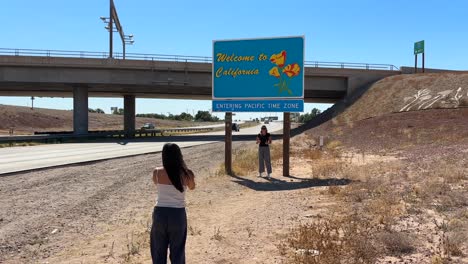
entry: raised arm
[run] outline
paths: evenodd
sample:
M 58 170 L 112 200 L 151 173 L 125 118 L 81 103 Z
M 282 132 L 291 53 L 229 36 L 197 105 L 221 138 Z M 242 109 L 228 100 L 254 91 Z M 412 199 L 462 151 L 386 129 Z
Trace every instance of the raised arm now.
M 155 170 L 154 168 L 152 179 L 154 184 L 157 185 L 158 181 L 157 182 L 157 178 L 159 171 L 159 170 L 157 167 Z
M 185 183 L 188 187 L 190 190 L 194 190 L 196 186 L 195 181 L 195 176 L 192 170 L 189 169 L 188 168 L 186 177 L 184 177 Z

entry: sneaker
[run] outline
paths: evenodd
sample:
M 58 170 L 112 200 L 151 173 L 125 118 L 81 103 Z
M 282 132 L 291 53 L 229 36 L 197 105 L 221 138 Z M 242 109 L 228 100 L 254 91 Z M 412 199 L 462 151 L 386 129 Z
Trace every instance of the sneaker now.
M 260 173 L 259 172 L 258 177 L 263 177 L 262 173 Z
M 269 172 L 267 175 L 267 178 L 271 178 L 271 174 Z

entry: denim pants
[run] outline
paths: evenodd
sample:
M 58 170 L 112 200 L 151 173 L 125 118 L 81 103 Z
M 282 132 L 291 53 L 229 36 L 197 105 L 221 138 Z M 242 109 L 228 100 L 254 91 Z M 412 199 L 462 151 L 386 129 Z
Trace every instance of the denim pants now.
M 154 207 L 153 222 L 150 237 L 150 242 L 151 254 L 153 263 L 160 264 L 167 264 L 167 250 L 170 249 L 170 255 L 169 257 L 172 264 L 185 264 L 185 246 L 187 234 L 187 220 L 185 208 Z
M 262 173 L 265 171 L 265 164 L 266 162 L 267 173 L 270 174 L 272 173 L 272 170 L 270 156 L 270 148 L 267 146 L 261 146 L 260 145 L 258 154 L 259 158 L 259 172 Z

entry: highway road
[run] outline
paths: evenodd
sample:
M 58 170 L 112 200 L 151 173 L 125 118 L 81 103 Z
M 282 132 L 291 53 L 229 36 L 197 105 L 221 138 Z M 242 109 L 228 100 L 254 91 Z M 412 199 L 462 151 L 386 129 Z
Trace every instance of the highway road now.
M 185 129 L 189 129 L 206 128 L 217 128 L 224 127 L 225 124 L 223 123 L 219 124 L 209 125 L 202 126 L 186 127 L 182 127 Z M 238 121 L 240 122 L 235 122 L 239 124 L 243 124 L 246 122 L 242 121 Z
M 23 147 L 9 147 L 0 149 L 0 174 L 4 174 L 65 165 L 129 156 L 158 152 L 162 151 L 163 146 L 166 142 L 164 137 L 159 137 L 152 140 L 136 140 L 116 142 L 71 143 L 43 145 Z M 222 141 L 222 135 L 224 135 L 224 131 L 216 131 L 192 136 L 181 136 L 177 137 L 177 144 L 183 148 Z M 240 135 L 252 135 L 252 141 L 260 130 L 261 125 L 242 129 L 239 132 L 233 132 L 233 136 Z M 270 132 L 278 131 L 282 129 L 282 122 L 271 122 L 268 126 Z

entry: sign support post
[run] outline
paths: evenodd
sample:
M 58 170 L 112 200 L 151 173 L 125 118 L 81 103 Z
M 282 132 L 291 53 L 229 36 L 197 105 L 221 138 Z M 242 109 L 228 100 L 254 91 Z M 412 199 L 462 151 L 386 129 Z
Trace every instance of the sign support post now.
M 425 70 L 425 54 L 423 51 L 422 56 L 422 71 L 424 74 Z
M 422 54 L 422 71 L 424 74 L 425 70 L 425 47 L 424 40 L 422 40 L 414 43 L 414 47 L 415 63 L 415 73 L 417 73 L 417 58 L 418 54 Z
M 417 73 L 417 54 L 415 54 L 415 63 L 414 72 Z
M 232 112 L 226 112 L 225 117 L 225 170 L 226 174 L 232 176 Z
M 290 176 L 289 170 L 290 152 L 290 130 L 291 126 L 290 119 L 290 113 L 288 112 L 284 112 L 283 117 L 283 176 Z

